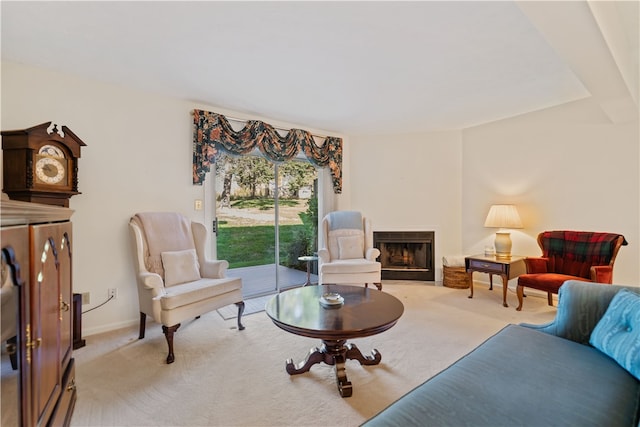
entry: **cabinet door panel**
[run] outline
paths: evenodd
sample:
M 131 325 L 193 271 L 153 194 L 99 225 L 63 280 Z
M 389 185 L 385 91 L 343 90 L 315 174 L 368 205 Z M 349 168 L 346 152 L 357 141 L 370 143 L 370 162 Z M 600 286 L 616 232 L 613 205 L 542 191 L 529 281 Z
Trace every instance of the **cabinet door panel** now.
M 70 425 L 70 422 L 77 398 L 75 382 L 75 368 L 73 359 L 72 359 L 67 369 L 63 378 L 62 395 L 51 418 L 49 425 L 50 427 L 65 426 Z
M 32 245 L 33 249 L 31 267 L 32 286 L 31 290 L 32 334 L 33 345 L 32 358 L 32 381 L 35 398 L 35 419 L 38 424 L 44 420 L 48 420 L 61 393 L 60 327 L 59 253 L 56 243 L 58 239 L 58 224 L 53 224 L 32 226 Z
M 64 223 L 59 225 L 57 244 L 58 244 L 59 262 L 60 294 L 59 298 L 60 302 L 60 358 L 63 368 L 68 365 L 70 359 L 72 354 L 72 319 L 72 307 L 73 303 L 72 284 L 72 223 Z
M 12 334 L 6 331 L 8 327 L 15 329 L 17 337 L 16 345 L 18 369 L 13 371 L 9 363 L 3 364 L 0 384 L 1 388 L 0 411 L 2 416 L 0 424 L 4 426 L 16 425 L 31 426 L 31 404 L 30 371 L 26 359 L 25 344 L 26 326 L 29 316 L 27 300 L 28 300 L 29 266 L 29 230 L 27 225 L 11 227 L 3 227 L 1 233 L 3 272 L 2 307 L 0 311 L 2 318 L 2 334 L 3 340 Z M 11 314 L 15 319 L 15 325 L 10 325 L 12 319 L 5 317 L 11 311 L 9 307 L 5 307 L 5 303 L 14 304 L 16 312 Z M 5 292 L 16 292 L 10 299 L 5 298 Z M 9 285 L 13 290 L 5 289 L 4 285 Z

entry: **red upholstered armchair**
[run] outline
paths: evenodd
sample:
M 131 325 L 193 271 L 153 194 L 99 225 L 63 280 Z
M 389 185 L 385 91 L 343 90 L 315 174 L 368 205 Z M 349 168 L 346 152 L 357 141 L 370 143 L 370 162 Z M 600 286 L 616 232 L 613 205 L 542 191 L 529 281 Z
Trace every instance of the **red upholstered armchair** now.
M 566 280 L 577 280 L 611 284 L 613 279 L 613 265 L 618 252 L 622 245 L 627 245 L 626 239 L 621 234 L 579 231 L 546 231 L 539 234 L 537 240 L 542 252 L 542 257 L 525 257 L 526 273 L 518 277 L 517 294 L 519 304 L 516 310 L 521 311 L 523 303 L 524 288 L 528 287 L 548 292 L 548 305 L 553 305 L 552 298 L 553 293 L 557 294 L 560 287 Z

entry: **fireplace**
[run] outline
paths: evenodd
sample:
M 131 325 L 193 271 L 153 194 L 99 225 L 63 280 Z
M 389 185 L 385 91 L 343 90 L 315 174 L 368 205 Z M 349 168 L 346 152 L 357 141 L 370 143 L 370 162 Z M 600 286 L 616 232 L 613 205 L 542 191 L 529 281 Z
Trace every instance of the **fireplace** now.
M 373 232 L 374 246 L 379 249 L 381 254 L 378 260 L 381 264 L 382 274 L 382 279 L 412 280 L 435 281 L 434 266 L 434 231 L 399 231 L 395 232 L 387 231 Z

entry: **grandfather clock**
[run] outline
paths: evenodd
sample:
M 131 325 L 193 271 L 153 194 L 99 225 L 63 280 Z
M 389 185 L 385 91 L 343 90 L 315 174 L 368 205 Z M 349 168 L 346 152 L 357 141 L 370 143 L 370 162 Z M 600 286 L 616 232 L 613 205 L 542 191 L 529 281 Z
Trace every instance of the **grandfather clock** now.
M 81 194 L 78 190 L 78 160 L 80 156 L 81 147 L 87 145 L 64 125 L 59 131 L 56 124 L 49 122 L 22 130 L 2 131 L 3 167 L 3 190 L 12 200 L 49 204 L 68 208 L 70 196 Z

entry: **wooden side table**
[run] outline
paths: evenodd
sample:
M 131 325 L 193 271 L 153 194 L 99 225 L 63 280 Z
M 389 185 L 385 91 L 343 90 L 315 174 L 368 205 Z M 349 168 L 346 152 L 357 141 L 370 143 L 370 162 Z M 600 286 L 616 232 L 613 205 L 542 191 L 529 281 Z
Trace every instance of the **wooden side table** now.
M 515 278 L 526 272 L 526 267 L 523 256 L 513 256 L 510 258 L 499 258 L 494 255 L 489 256 L 481 255 L 473 255 L 465 258 L 465 265 L 466 271 L 469 277 L 470 287 L 470 294 L 467 298 L 473 298 L 473 280 L 472 278 L 473 272 L 479 272 L 488 273 L 490 277 L 490 289 L 492 289 L 493 283 L 493 275 L 495 274 L 501 277 L 503 285 L 503 306 L 508 308 L 507 299 L 508 280 Z

